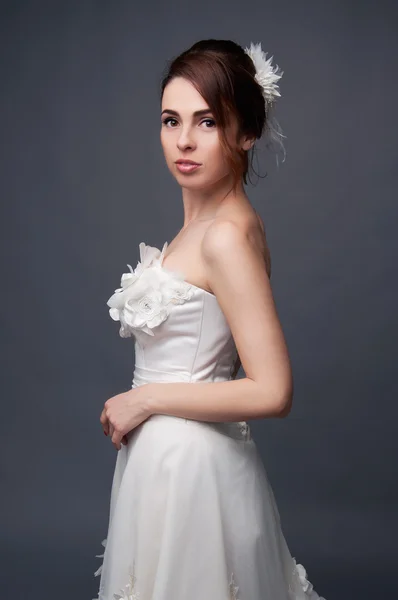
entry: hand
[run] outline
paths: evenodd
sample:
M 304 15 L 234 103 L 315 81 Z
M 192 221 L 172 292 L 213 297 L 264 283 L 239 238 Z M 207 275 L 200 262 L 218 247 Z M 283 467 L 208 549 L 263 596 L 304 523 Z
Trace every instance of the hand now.
M 149 407 L 149 402 L 151 390 L 150 384 L 144 384 L 112 397 L 106 401 L 100 417 L 100 421 L 106 434 L 111 436 L 111 440 L 119 451 L 121 448 L 121 443 L 127 444 L 126 434 L 147 419 L 151 414 Z

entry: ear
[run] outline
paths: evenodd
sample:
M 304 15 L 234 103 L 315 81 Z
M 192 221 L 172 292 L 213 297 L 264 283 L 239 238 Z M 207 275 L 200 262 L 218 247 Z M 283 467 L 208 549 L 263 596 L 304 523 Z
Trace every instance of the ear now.
M 240 146 L 241 144 L 242 149 L 246 151 L 250 150 L 254 144 L 255 142 L 255 138 L 247 136 L 243 136 L 241 139 Z

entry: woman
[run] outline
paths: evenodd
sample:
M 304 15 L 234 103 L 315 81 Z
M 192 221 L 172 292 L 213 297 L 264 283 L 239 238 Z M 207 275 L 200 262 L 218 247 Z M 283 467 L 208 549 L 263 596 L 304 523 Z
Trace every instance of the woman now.
M 134 337 L 136 361 L 132 389 L 106 400 L 100 419 L 104 430 L 118 450 L 110 503 L 110 517 L 103 562 L 95 575 L 101 575 L 99 600 L 312 600 L 320 598 L 306 578 L 306 570 L 291 557 L 283 535 L 278 512 L 267 476 L 246 420 L 287 416 L 292 406 L 293 384 L 290 360 L 270 287 L 270 259 L 262 223 L 245 193 L 249 151 L 264 132 L 277 140 L 280 133 L 271 120 L 270 109 L 279 92 L 277 82 L 281 76 L 257 45 L 244 50 L 232 41 L 203 40 L 172 61 L 161 86 L 161 141 L 168 167 L 182 189 L 185 223 L 176 237 L 160 249 L 141 242 L 138 266 L 122 276 L 121 285 L 108 301 L 111 318 L 120 322 L 120 337 Z M 241 363 L 247 377 L 234 380 Z

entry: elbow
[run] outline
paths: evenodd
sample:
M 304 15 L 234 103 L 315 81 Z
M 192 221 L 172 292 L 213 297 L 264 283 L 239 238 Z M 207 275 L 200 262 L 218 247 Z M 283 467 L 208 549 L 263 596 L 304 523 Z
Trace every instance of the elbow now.
M 282 400 L 284 401 L 280 403 L 277 408 L 277 412 L 276 416 L 279 418 L 284 418 L 288 416 L 291 410 L 293 397 L 292 398 L 292 395 Z
M 290 379 L 286 385 L 275 387 L 273 393 L 268 387 L 266 395 L 264 399 L 264 387 L 262 391 L 262 418 L 268 418 L 273 417 L 280 418 L 284 418 L 288 416 L 292 408 L 294 391 L 292 378 Z
M 280 394 L 278 402 L 276 403 L 275 412 L 275 416 L 278 418 L 284 418 L 288 416 L 292 408 L 293 400 L 293 388 L 291 385 L 284 393 Z
M 292 405 L 293 395 L 289 394 L 282 397 L 278 396 L 278 399 L 271 402 L 269 396 L 261 401 L 261 410 L 258 418 L 282 418 L 287 417 L 290 412 Z
M 284 418 L 288 416 L 292 408 L 294 391 L 294 385 L 292 373 L 290 370 L 290 376 L 285 383 L 283 387 L 282 393 L 280 395 L 280 400 L 278 404 L 278 411 L 277 418 Z

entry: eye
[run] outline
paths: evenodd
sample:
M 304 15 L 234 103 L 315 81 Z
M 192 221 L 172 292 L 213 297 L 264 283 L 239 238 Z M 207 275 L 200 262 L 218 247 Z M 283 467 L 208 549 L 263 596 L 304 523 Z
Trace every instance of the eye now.
M 206 119 L 205 119 L 200 123 L 207 123 L 211 125 L 209 126 L 205 127 L 208 129 L 214 128 L 216 125 L 214 119 L 208 118 Z M 175 118 L 171 117 L 166 117 L 166 118 L 162 120 L 162 123 L 167 126 L 168 124 L 172 122 L 177 123 L 177 121 Z M 174 125 L 171 125 L 172 128 L 174 128 Z
M 208 122 L 214 126 L 216 125 L 215 121 L 213 119 L 207 118 L 202 121 L 202 123 L 206 123 Z M 211 127 L 205 127 L 208 128 L 213 128 Z
M 168 124 L 168 122 L 172 121 L 177 122 L 176 119 L 175 119 L 171 117 L 167 117 L 161 121 L 166 125 Z

